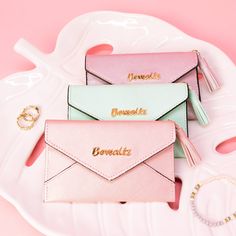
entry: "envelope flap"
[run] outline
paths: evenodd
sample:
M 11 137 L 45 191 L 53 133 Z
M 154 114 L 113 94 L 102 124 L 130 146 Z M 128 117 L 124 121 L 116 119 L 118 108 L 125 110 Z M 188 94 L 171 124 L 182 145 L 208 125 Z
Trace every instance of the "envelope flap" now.
M 48 145 L 99 175 L 109 180 L 113 180 L 127 171 L 146 160 L 175 142 L 175 126 L 173 122 L 169 121 L 164 121 L 160 122 L 156 121 L 135 121 L 131 122 L 113 121 L 108 121 L 104 122 L 100 121 L 55 121 L 51 120 L 46 122 L 45 129 L 45 141 Z
M 101 55 L 87 55 L 86 60 L 86 71 L 90 73 L 111 84 L 121 84 L 129 82 L 133 82 L 138 83 L 143 81 L 143 79 L 139 80 L 135 79 L 135 76 L 145 76 L 146 79 L 150 78 L 154 82 L 158 81 L 162 82 L 173 82 L 180 78 L 187 73 L 197 67 L 198 63 L 198 59 L 195 52 L 172 52 L 168 53 L 155 53 L 133 54 L 123 54 Z
M 187 84 L 181 83 L 174 83 L 170 84 L 158 84 L 136 85 L 113 85 L 91 86 L 83 86 L 77 85 L 69 87 L 68 100 L 69 105 L 80 111 L 85 113 L 98 120 L 130 120 L 130 116 L 135 116 L 135 120 L 154 120 L 158 119 L 185 101 L 188 97 L 188 89 Z

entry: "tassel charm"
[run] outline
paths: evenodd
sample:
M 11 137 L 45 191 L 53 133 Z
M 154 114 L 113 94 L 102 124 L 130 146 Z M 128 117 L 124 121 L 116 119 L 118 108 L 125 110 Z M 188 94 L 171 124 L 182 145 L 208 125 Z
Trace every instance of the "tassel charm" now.
M 199 123 L 203 126 L 206 126 L 209 122 L 208 116 L 207 115 L 199 99 L 194 91 L 190 88 L 189 89 L 189 99 L 191 103 L 192 107 L 197 118 Z
M 210 68 L 206 60 L 201 55 L 198 50 L 194 50 L 196 53 L 198 57 L 198 62 L 201 73 L 202 71 L 203 77 L 204 79 L 208 88 L 209 92 L 213 92 L 219 89 L 220 89 L 220 85 L 216 78 L 216 77 L 213 72 Z
M 189 166 L 192 167 L 194 167 L 198 165 L 201 161 L 201 159 L 198 153 L 193 145 L 182 128 L 179 125 L 175 124 L 176 130 L 176 135 L 179 142 L 182 148 L 186 158 Z

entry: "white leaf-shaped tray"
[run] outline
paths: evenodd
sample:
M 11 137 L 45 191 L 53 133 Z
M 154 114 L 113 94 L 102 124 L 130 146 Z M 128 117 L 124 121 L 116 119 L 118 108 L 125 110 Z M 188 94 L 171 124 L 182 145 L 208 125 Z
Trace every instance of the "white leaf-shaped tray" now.
M 34 70 L 17 73 L 0 80 L 0 105 L 1 117 L 0 128 L 1 132 L 0 165 L 0 189 L 1 195 L 14 204 L 21 214 L 37 229 L 47 235 L 81 235 L 92 236 L 125 235 L 130 236 L 137 235 L 157 235 L 164 236 L 177 234 L 185 236 L 198 235 L 222 235 L 227 236 L 235 235 L 236 229 L 236 220 L 222 227 L 210 228 L 200 222 L 192 215 L 189 204 L 189 195 L 195 183 L 202 179 L 218 174 L 226 174 L 236 177 L 236 160 L 235 153 L 220 154 L 214 148 L 223 141 L 236 136 L 236 68 L 227 56 L 213 45 L 191 37 L 165 22 L 153 17 L 142 15 L 112 12 L 95 12 L 80 16 L 65 26 L 59 35 L 54 52 L 50 54 L 44 54 L 22 39 L 18 41 L 15 47 L 16 51 L 28 59 L 37 66 Z M 183 182 L 179 209 L 174 211 L 166 203 L 88 204 L 43 204 L 44 158 L 44 151 L 30 168 L 25 164 L 36 143 L 43 133 L 45 119 L 66 119 L 67 106 L 66 101 L 67 84 L 83 84 L 85 80 L 84 59 L 87 50 L 101 44 L 111 45 L 114 53 L 121 53 L 175 51 L 189 51 L 197 48 L 208 61 L 222 85 L 222 89 L 210 95 L 203 84 L 202 99 L 211 119 L 211 124 L 204 129 L 194 122 L 190 123 L 190 134 L 193 141 L 199 150 L 203 160 L 203 164 L 194 170 L 188 168 L 185 160 L 176 160 L 176 174 Z M 235 188 L 221 183 L 209 188 L 208 197 L 202 197 L 199 203 L 208 215 L 220 219 L 236 209 L 235 192 Z M 21 131 L 16 124 L 16 118 L 25 106 L 32 104 L 40 106 L 41 115 L 35 127 L 29 131 Z

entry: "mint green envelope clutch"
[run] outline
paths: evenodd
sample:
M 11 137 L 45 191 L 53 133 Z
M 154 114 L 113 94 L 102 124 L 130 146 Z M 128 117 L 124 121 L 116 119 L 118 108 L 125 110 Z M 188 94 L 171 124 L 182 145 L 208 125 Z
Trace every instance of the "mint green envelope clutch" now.
M 187 84 L 183 83 L 158 84 L 136 85 L 100 85 L 94 86 L 72 85 L 68 87 L 68 119 L 73 120 L 173 120 L 184 129 L 187 134 L 188 132 L 187 109 L 187 100 L 190 98 L 192 106 L 200 123 L 204 125 L 208 123 L 207 117 L 196 95 L 189 89 Z M 175 157 L 184 157 L 184 153 L 178 143 L 175 144 Z

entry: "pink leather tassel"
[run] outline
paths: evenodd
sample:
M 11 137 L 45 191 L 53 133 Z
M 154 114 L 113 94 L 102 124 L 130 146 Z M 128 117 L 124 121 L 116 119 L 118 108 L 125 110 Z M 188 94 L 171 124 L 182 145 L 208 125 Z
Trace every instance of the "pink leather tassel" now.
M 216 77 L 210 68 L 206 61 L 197 50 L 196 52 L 198 56 L 199 67 L 203 75 L 205 81 L 210 92 L 213 92 L 219 89 L 220 87 L 220 85 L 216 78 Z
M 192 167 L 197 166 L 201 161 L 201 159 L 198 153 L 193 145 L 182 128 L 178 125 L 176 123 L 176 135 L 179 142 L 183 150 L 189 166 Z

